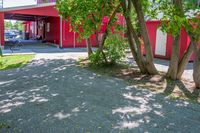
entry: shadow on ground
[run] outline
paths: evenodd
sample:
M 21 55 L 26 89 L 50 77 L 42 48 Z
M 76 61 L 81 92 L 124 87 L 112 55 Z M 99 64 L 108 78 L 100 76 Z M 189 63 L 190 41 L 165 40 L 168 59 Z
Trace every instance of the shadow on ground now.
M 182 82 L 184 81 L 178 81 L 180 80 L 174 81 L 168 79 L 167 82 L 166 89 L 165 87 L 164 93 L 167 95 L 169 95 L 173 93 L 179 93 L 179 95 L 181 90 L 182 94 L 183 95 L 187 98 L 196 102 L 200 102 L 200 91 L 199 89 L 195 89 L 195 87 L 191 88 L 188 89 L 184 83 Z M 179 89 L 180 91 L 175 90 L 175 89 Z
M 76 67 L 75 60 L 71 59 L 63 60 L 52 60 L 42 59 L 33 62 L 24 68 L 9 70 L 0 72 L 0 122 L 10 125 L 0 130 L 0 132 L 9 132 L 36 133 L 40 132 L 45 133 L 59 133 L 63 132 L 78 133 L 94 133 L 143 132 L 186 132 L 184 133 L 197 132 L 200 130 L 200 105 L 186 102 L 180 100 L 174 101 L 168 99 L 161 95 L 142 89 L 137 89 L 124 83 L 122 80 L 115 78 L 99 75 L 78 67 Z
M 174 80 L 168 79 L 165 75 L 165 73 L 161 72 L 160 75 L 145 75 L 141 74 L 136 66 L 131 66 L 133 67 L 122 69 L 124 68 L 119 68 L 117 74 L 114 71 L 114 74 L 110 74 L 123 79 L 124 79 L 130 83 L 131 84 L 140 88 L 144 88 L 144 89 L 148 88 L 149 90 L 159 92 L 165 95 L 165 96 L 169 96 L 172 98 L 178 99 L 178 98 L 182 99 L 186 99 L 190 100 L 194 102 L 200 103 L 200 90 L 195 88 L 194 82 L 185 80 L 186 79 L 178 80 Z

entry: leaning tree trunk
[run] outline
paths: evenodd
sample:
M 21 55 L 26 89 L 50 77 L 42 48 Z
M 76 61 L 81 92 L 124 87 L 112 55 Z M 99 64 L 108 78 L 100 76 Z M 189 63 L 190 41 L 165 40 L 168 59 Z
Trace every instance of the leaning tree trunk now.
M 174 37 L 173 43 L 172 46 L 172 51 L 170 63 L 169 68 L 167 73 L 167 77 L 172 78 L 170 79 L 176 80 L 177 78 L 177 74 L 179 78 L 180 76 L 181 78 L 181 76 L 183 72 L 188 58 L 188 54 L 186 52 L 186 54 L 183 59 L 182 59 L 180 63 L 179 64 L 180 54 L 180 36 L 181 38 L 180 32 L 179 32 L 178 35 Z M 177 11 L 173 14 L 181 17 L 185 16 L 184 15 L 182 0 L 172 0 L 173 5 L 175 6 L 178 11 Z M 181 28 L 179 28 L 179 31 L 182 31 L 181 30 Z
M 132 3 L 135 8 L 136 14 L 137 12 L 137 17 L 139 24 L 139 25 L 141 29 L 141 33 L 143 37 L 144 41 L 144 45 L 146 54 L 146 67 L 148 71 L 149 74 L 153 75 L 158 73 L 158 72 L 155 66 L 153 60 L 154 62 L 154 60 L 151 44 L 148 33 L 146 25 L 144 18 L 144 15 L 142 7 L 141 2 L 140 0 L 132 0 Z
M 141 72 L 141 73 L 146 74 L 144 73 L 148 73 L 142 58 L 143 58 L 138 51 L 142 50 L 140 49 L 138 49 L 135 45 L 133 38 L 133 36 L 131 32 L 130 28 L 127 27 L 127 33 L 129 45 L 133 56 L 136 62 L 136 63 L 138 66 Z
M 180 80 L 185 69 L 189 61 L 191 55 L 193 51 L 194 44 L 192 43 L 190 43 L 188 48 L 187 49 L 187 50 L 184 54 L 181 60 L 180 61 L 178 66 L 177 79 Z
M 134 30 L 133 26 L 131 22 L 130 14 L 131 8 L 131 1 L 129 0 L 128 2 L 128 6 L 125 1 L 126 0 L 122 0 L 121 3 L 121 7 L 122 5 L 124 15 L 126 22 L 127 31 L 127 35 L 129 46 L 131 50 L 131 52 L 134 58 L 136 63 L 138 66 L 142 74 L 148 73 L 146 68 L 144 58 L 141 52 L 141 49 L 139 39 L 137 36 L 135 31 Z
M 200 49 L 197 42 L 196 42 L 194 46 L 194 56 L 193 71 L 193 76 L 196 88 L 200 89 Z
M 179 60 L 180 50 L 180 35 L 179 35 L 175 37 L 173 41 L 172 47 L 172 51 L 171 56 L 169 68 L 167 73 L 167 77 L 172 79 L 175 80 L 176 80 L 178 69 Z
M 87 48 L 88 56 L 89 58 L 91 54 L 93 54 L 91 43 L 90 38 L 87 38 L 86 40 Z
M 146 65 L 146 61 L 143 55 L 141 48 L 141 43 L 138 36 L 137 35 L 137 34 L 134 28 L 133 27 L 132 23 L 131 22 L 130 20 L 129 24 L 130 22 L 130 29 L 134 40 L 136 44 L 136 48 L 138 60 L 137 58 L 138 62 L 139 65 L 140 63 L 140 67 L 143 69 L 143 73 L 147 73 L 150 74 L 148 72 L 145 63 Z
M 107 65 L 109 63 L 107 58 L 103 50 L 104 46 L 105 43 L 108 36 L 109 26 L 110 24 L 111 26 L 112 21 L 115 17 L 118 9 L 120 8 L 120 4 L 116 6 L 116 7 L 111 14 L 111 16 L 109 18 L 108 24 L 107 24 L 105 32 L 104 32 L 102 37 L 101 40 L 97 40 L 100 41 L 99 46 L 99 51 L 101 52 L 105 62 Z

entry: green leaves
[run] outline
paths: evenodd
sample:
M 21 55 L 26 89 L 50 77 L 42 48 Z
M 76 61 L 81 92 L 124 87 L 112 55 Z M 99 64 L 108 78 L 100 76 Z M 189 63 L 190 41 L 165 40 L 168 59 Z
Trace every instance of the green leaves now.
M 128 45 L 126 43 L 125 39 L 119 34 L 110 34 L 106 40 L 105 44 L 104 45 L 104 52 L 110 64 L 114 64 L 119 61 L 125 57 L 125 50 Z M 93 54 L 91 55 L 89 59 L 90 59 L 91 63 L 95 64 L 99 64 L 102 65 L 107 63 L 104 59 L 102 53 L 98 50 Z
M 82 30 L 81 32 L 82 38 L 87 38 L 92 34 L 99 31 L 102 23 L 102 18 L 105 16 L 110 16 L 111 13 L 118 3 L 118 0 L 106 1 L 108 0 L 57 0 L 56 8 L 58 9 L 60 15 L 69 22 L 70 22 L 71 26 L 74 27 L 74 31 L 76 32 L 80 32 L 79 29 L 81 26 Z M 111 22 L 114 23 L 114 22 L 115 21 Z
M 167 0 L 156 0 L 154 4 L 158 7 L 153 9 L 155 10 L 151 11 L 151 17 L 156 19 L 160 19 L 162 22 L 160 26 L 163 32 L 165 32 L 170 34 L 174 36 L 176 36 L 181 33 L 180 32 L 181 28 L 183 28 L 190 34 L 194 34 L 192 35 L 200 34 L 197 32 L 199 32 L 198 28 L 194 27 L 194 23 L 198 25 L 199 21 L 198 16 L 199 12 L 199 8 L 197 5 L 197 0 L 171 0 L 173 1 Z M 160 13 L 163 15 L 158 15 Z M 155 17 L 158 16 L 160 17 Z M 156 14 L 157 12 L 157 16 Z

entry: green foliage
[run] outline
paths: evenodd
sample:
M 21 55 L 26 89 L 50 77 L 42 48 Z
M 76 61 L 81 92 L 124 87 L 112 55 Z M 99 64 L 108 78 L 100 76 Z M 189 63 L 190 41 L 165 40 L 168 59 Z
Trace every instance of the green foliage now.
M 178 0 L 177 2 L 180 7 L 178 7 L 170 0 L 155 0 L 154 2 L 154 6 L 153 10 L 151 10 L 150 14 L 151 18 L 158 19 L 161 19 L 162 22 L 160 26 L 163 32 L 169 33 L 170 34 L 174 36 L 176 36 L 180 34 L 180 29 L 183 28 L 189 33 L 195 35 L 199 34 L 198 28 L 195 31 L 194 28 L 194 23 L 196 23 L 196 27 L 198 27 L 197 24 L 198 26 L 197 21 L 198 21 L 197 17 L 200 12 L 199 13 L 198 1 L 196 0 L 185 0 L 179 1 L 182 3 L 178 3 Z M 161 18 L 157 18 L 159 13 L 162 17 Z M 173 1 L 176 2 L 175 0 Z
M 13 27 L 11 21 L 4 21 L 5 29 L 12 29 Z
M 106 0 L 57 0 L 57 2 L 56 6 L 58 10 L 60 15 L 68 22 L 70 22 L 72 30 L 79 33 L 81 38 L 88 38 L 90 35 L 95 33 L 99 31 L 101 27 L 102 22 L 102 18 L 106 16 L 110 16 L 119 3 L 119 1 L 117 0 L 108 1 Z M 111 25 L 116 21 L 112 21 Z
M 92 65 L 93 64 L 97 65 L 101 64 L 105 64 L 105 59 L 104 61 L 103 55 L 98 48 L 97 51 L 96 51 L 91 55 L 90 55 L 89 59 Z
M 110 34 L 104 45 L 104 52 L 106 57 L 107 57 L 109 65 L 110 64 L 114 64 L 116 63 L 125 57 L 125 52 L 126 46 L 127 48 L 126 42 L 123 37 L 117 34 L 112 34 L 111 36 Z M 105 59 L 104 61 L 103 54 L 98 50 L 93 54 L 91 55 L 89 59 L 90 59 L 91 63 L 98 64 L 106 64 Z
M 105 43 L 105 54 L 106 54 L 108 58 L 111 63 L 115 63 L 125 57 L 125 49 L 127 45 L 126 44 L 124 40 L 124 38 L 119 35 L 115 34 L 111 35 L 110 34 L 110 38 L 109 36 Z
M 5 27 L 5 29 L 12 29 L 19 30 L 23 30 L 23 27 L 21 22 L 19 21 L 15 21 L 17 22 L 13 23 L 10 21 L 4 21 Z

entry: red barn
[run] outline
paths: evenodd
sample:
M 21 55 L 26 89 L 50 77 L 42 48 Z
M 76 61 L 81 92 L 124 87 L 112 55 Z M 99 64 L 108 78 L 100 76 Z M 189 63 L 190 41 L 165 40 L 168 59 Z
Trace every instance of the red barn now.
M 78 40 L 78 34 L 71 31 L 70 30 L 70 24 L 65 21 L 59 16 L 58 12 L 55 8 L 55 1 L 57 0 L 49 0 L 45 2 L 42 0 L 38 0 L 38 2 L 36 5 L 24 6 L 20 7 L 4 8 L 0 9 L 0 23 L 1 25 L 0 30 L 1 38 L 0 36 L 1 45 L 5 46 L 3 45 L 5 44 L 4 37 L 4 19 L 15 20 L 19 20 L 23 21 L 24 27 L 24 31 L 25 33 L 29 33 L 29 37 L 31 38 L 37 36 L 41 36 L 43 40 L 53 43 L 57 45 L 62 48 L 77 47 L 85 47 L 86 45 L 86 41 L 84 40 L 80 42 Z M 93 34 L 91 37 L 91 42 L 93 46 L 96 46 L 96 40 Z

